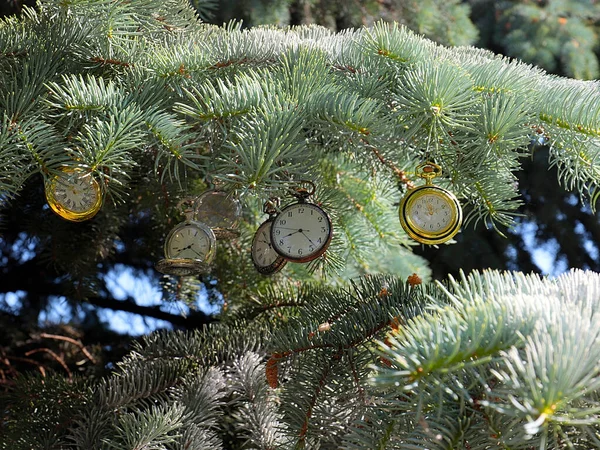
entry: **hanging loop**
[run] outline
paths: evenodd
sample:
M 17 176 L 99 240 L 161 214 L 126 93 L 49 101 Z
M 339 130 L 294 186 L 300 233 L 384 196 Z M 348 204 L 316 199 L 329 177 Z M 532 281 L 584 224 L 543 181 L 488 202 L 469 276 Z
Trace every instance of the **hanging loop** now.
M 299 199 L 303 199 L 304 200 L 311 196 L 315 193 L 316 188 L 315 184 L 311 181 L 307 180 L 299 180 L 297 184 L 299 185 L 296 188 L 290 189 L 293 196 Z
M 429 161 L 419 164 L 416 169 L 417 175 L 426 180 L 426 184 L 428 185 L 432 184 L 432 179 L 442 175 L 442 170 L 441 166 Z
M 194 220 L 196 216 L 196 198 L 186 197 L 182 199 L 177 203 L 177 209 L 181 210 L 184 214 L 187 220 Z
M 271 197 L 264 203 L 263 208 L 263 212 L 272 216 L 276 214 L 277 214 L 278 208 L 280 203 L 280 199 L 276 197 Z

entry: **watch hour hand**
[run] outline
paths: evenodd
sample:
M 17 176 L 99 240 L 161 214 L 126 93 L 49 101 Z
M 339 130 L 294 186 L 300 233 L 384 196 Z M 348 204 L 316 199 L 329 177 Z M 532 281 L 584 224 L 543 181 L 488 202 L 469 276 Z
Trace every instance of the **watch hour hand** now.
M 193 244 L 191 244 L 187 246 L 180 249 L 177 253 L 177 255 L 178 255 L 184 251 L 185 250 L 192 248 Z

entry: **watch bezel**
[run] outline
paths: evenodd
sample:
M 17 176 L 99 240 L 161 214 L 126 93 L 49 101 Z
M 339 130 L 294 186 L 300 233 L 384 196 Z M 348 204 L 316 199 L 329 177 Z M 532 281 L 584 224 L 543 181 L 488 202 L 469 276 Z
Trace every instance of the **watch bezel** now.
M 189 219 L 179 223 L 171 229 L 164 241 L 163 250 L 166 260 L 185 260 L 187 259 L 201 262 L 207 265 L 210 265 L 214 258 L 216 250 L 216 238 L 212 229 L 204 223 Z M 209 244 L 209 248 L 203 260 L 198 258 L 177 258 L 176 256 L 172 256 L 169 248 L 169 244 L 174 235 L 180 230 L 189 226 L 197 228 L 206 234 Z
M 446 242 L 455 236 L 460 230 L 463 218 L 462 209 L 458 200 L 453 193 L 441 187 L 430 184 L 418 187 L 411 190 L 402 198 L 399 208 L 399 218 L 402 227 L 411 238 L 421 243 L 432 245 L 438 244 Z M 449 225 L 444 229 L 435 233 L 427 232 L 414 223 L 412 219 L 408 214 L 410 207 L 418 198 L 427 193 L 432 193 L 437 196 L 445 197 L 451 201 L 453 216 Z
M 301 263 L 309 262 L 323 255 L 330 245 L 333 235 L 333 226 L 330 218 L 326 211 L 318 205 L 310 202 L 301 201 L 301 202 L 292 203 L 284 207 L 277 216 L 274 221 L 275 222 L 279 216 L 283 215 L 287 210 L 299 205 L 310 205 L 315 207 L 323 214 L 327 221 L 329 228 L 327 239 L 322 245 L 322 247 L 314 253 L 307 256 L 297 257 L 285 255 L 277 246 L 276 241 L 273 237 L 274 231 L 274 226 L 271 227 L 271 235 L 270 235 L 273 248 L 277 253 L 287 260 L 292 262 Z
M 97 214 L 101 207 L 103 198 L 101 185 L 92 174 L 80 168 L 64 166 L 59 169 L 66 175 L 56 174 L 46 181 L 45 186 L 45 194 L 47 202 L 54 213 L 67 220 L 74 222 L 80 222 L 88 220 L 92 218 Z M 60 178 L 68 179 L 67 174 L 81 174 L 80 179 L 89 176 L 90 184 L 96 196 L 94 203 L 89 209 L 81 212 L 74 211 L 70 209 L 56 198 L 55 191 Z
M 257 271 L 263 275 L 271 275 L 276 273 L 283 269 L 283 268 L 287 263 L 287 259 L 274 250 L 274 247 L 272 243 L 271 228 L 274 221 L 276 217 L 270 217 L 260 225 L 254 235 L 251 246 L 250 251 L 251 258 L 254 266 Z M 257 238 L 262 228 L 269 224 L 271 224 L 268 235 L 271 241 L 271 245 L 277 256 L 276 260 L 272 263 L 268 265 L 261 265 L 256 261 L 255 257 L 254 246 Z

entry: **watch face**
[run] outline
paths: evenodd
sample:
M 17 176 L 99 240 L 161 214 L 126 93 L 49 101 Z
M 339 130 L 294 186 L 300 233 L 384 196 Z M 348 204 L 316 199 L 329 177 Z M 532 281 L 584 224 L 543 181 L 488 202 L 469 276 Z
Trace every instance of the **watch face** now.
M 251 249 L 251 255 L 254 265 L 258 272 L 267 275 L 276 273 L 284 267 L 287 261 L 274 250 L 271 241 L 271 229 L 273 221 L 270 219 L 260 225 L 253 239 Z
M 327 214 L 317 205 L 309 203 L 296 203 L 284 208 L 274 221 L 271 230 L 271 240 L 274 250 L 286 259 L 297 262 L 308 262 L 322 255 L 328 247 L 332 237 L 332 224 Z
M 226 229 L 235 228 L 241 214 L 241 206 L 238 200 L 225 193 L 220 191 L 211 190 L 203 193 L 196 201 L 195 207 L 196 211 L 196 219 L 214 229 L 218 228 Z
M 207 263 L 211 262 L 214 256 L 215 244 L 215 237 L 211 230 L 203 224 L 192 221 L 186 221 L 176 226 L 169 234 L 165 242 L 165 255 L 167 259 L 184 259 L 199 260 Z
M 52 178 L 46 187 L 46 195 L 48 203 L 55 213 L 68 220 L 75 221 L 81 221 L 89 219 L 95 215 L 100 208 L 102 199 L 101 190 L 98 182 L 91 174 L 75 170 L 71 171 L 65 168 L 63 173 Z
M 420 242 L 430 244 L 442 243 L 450 239 L 459 231 L 462 221 L 462 212 L 457 199 L 452 193 L 436 186 L 424 186 L 408 193 L 401 203 L 400 210 L 400 221 L 406 232 L 414 239 Z

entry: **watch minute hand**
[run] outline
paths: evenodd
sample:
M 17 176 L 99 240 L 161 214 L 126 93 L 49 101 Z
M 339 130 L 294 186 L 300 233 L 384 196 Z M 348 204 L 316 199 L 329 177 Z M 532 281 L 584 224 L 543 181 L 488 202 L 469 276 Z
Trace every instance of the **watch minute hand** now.
M 303 230 L 302 233 L 310 243 L 312 245 L 316 247 L 316 246 L 313 242 L 308 236 L 307 234 L 306 236 L 306 232 L 305 234 Z M 307 229 L 306 231 L 308 231 Z

